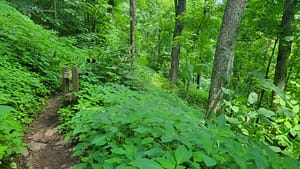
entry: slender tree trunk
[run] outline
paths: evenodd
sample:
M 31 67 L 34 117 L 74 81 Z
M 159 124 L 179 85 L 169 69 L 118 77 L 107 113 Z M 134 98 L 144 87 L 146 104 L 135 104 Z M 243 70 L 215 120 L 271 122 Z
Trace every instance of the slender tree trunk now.
M 200 22 L 199 23 L 198 27 L 196 31 L 196 37 L 193 38 L 192 48 L 191 49 L 191 53 L 193 52 L 196 46 L 196 42 L 199 40 L 199 36 L 201 29 L 205 22 L 207 15 L 207 10 L 205 9 L 204 8 L 203 15 Z M 201 73 L 197 73 L 197 88 L 200 89 L 201 83 Z M 200 58 L 200 64 L 201 62 L 201 56 Z
M 130 54 L 132 65 L 134 65 L 135 55 L 135 32 L 134 34 L 135 28 L 135 0 L 130 0 Z
M 173 36 L 173 40 L 176 41 L 176 45 L 172 48 L 171 55 L 171 60 L 170 77 L 170 81 L 175 84 L 177 83 L 178 79 L 179 64 L 180 56 L 180 50 L 181 46 L 180 42 L 177 41 L 177 38 L 182 35 L 181 34 L 183 30 L 184 26 L 184 22 L 178 17 L 181 15 L 186 11 L 186 0 L 174 0 L 175 6 L 175 27 Z
M 158 39 L 157 54 L 157 68 L 155 69 L 160 70 L 160 67 L 162 63 L 161 52 L 161 29 L 159 26 L 158 31 Z
M 274 46 L 273 46 L 271 55 L 268 61 L 268 63 L 265 74 L 265 79 L 268 79 L 269 77 L 269 73 L 271 65 L 275 52 L 275 51 L 279 38 L 277 38 L 274 43 Z M 261 106 L 265 91 L 264 89 L 263 89 L 260 94 L 257 107 L 258 108 L 262 107 Z
M 200 89 L 201 83 L 201 74 L 199 72 L 197 75 L 197 88 Z
M 196 31 L 196 35 L 193 39 L 192 44 L 191 52 L 193 52 L 196 46 L 196 44 L 199 39 L 199 35 L 202 28 L 206 20 L 207 16 L 207 11 L 208 10 L 204 9 L 202 18 L 201 19 L 198 26 Z
M 186 79 L 186 94 L 185 99 L 188 99 L 190 94 L 190 82 L 191 80 L 190 79 Z
M 283 90 L 286 88 L 286 83 L 288 67 L 289 57 L 291 52 L 292 44 L 292 40 L 288 38 L 293 35 L 293 28 L 295 11 L 297 0 L 285 0 L 284 5 L 284 9 L 281 24 L 282 31 L 280 37 L 279 44 L 279 48 L 276 67 L 275 71 L 274 82 L 276 86 Z
M 212 76 L 211 81 L 208 104 L 206 114 L 206 119 L 211 119 L 212 113 L 219 113 L 221 106 L 221 101 L 223 94 L 222 87 L 226 88 L 228 83 L 229 83 L 232 72 L 233 63 L 234 59 L 234 51 L 238 34 L 238 32 L 242 19 L 243 14 L 246 6 L 247 0 L 228 0 L 226 6 L 219 35 L 214 60 Z

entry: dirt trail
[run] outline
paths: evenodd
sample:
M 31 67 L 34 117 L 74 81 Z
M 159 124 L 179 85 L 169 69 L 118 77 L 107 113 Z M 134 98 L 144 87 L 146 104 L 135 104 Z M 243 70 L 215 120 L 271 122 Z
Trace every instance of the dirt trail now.
M 24 139 L 28 146 L 28 152 L 24 152 L 18 159 L 18 169 L 70 169 L 77 161 L 76 159 L 71 157 L 72 152 L 72 148 L 70 144 L 65 143 L 63 136 L 59 134 L 56 128 L 59 123 L 57 112 L 60 106 L 62 105 L 60 101 L 58 96 L 53 96 L 48 100 L 46 104 L 45 111 L 38 116 L 35 122 L 31 124 L 26 134 L 25 135 Z

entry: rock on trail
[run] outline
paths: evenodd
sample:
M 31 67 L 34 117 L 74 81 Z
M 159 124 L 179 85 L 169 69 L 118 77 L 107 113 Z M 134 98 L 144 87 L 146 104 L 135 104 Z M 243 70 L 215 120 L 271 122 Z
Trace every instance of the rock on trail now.
M 58 96 L 53 96 L 48 100 L 46 104 L 45 111 L 38 116 L 35 122 L 32 123 L 28 129 L 24 137 L 24 141 L 26 142 L 28 147 L 28 151 L 23 152 L 21 156 L 17 158 L 18 169 L 69 169 L 73 167 L 78 161 L 77 159 L 71 157 L 73 150 L 70 144 L 64 142 L 63 135 L 59 134 L 56 128 L 59 123 L 57 112 L 60 106 L 62 105 L 60 101 Z

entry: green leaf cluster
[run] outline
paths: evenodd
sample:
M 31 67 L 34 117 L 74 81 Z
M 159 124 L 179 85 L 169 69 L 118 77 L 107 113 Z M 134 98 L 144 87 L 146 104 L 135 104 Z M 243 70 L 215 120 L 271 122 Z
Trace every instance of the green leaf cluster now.
M 21 153 L 21 151 L 25 149 L 25 146 L 22 139 L 23 133 L 23 129 L 19 122 L 15 120 L 11 113 L 12 112 L 17 111 L 11 107 L 7 106 L 0 105 L 0 167 L 2 167 L 3 159 L 15 153 Z
M 5 0 L 0 0 L 0 30 L 0 163 L 2 163 L 11 156 L 20 153 L 24 147 L 22 137 L 27 125 L 31 122 L 34 115 L 42 110 L 46 96 L 59 86 L 60 65 L 66 63 L 73 64 L 78 63 L 79 59 L 85 52 L 74 47 L 70 40 L 57 37 L 54 32 L 48 31 L 39 26 L 35 25 L 29 18 L 23 15 L 8 4 Z M 78 54 L 80 50 L 83 54 Z M 1 165 L 0 168 L 7 167 Z
M 10 63 L 19 64 L 28 70 L 36 73 L 41 76 L 38 78 L 41 79 L 43 83 L 50 87 L 58 87 L 59 84 L 60 66 L 65 63 L 72 64 L 78 63 L 78 58 L 83 55 L 79 52 L 85 53 L 72 46 L 72 41 L 65 38 L 58 38 L 54 31 L 48 31 L 35 24 L 27 17 L 23 15 L 15 9 L 7 4 L 4 0 L 0 0 L 0 22 L 4 24 L 0 24 L 0 56 L 6 58 Z
M 258 96 L 254 91 L 249 94 L 247 106 L 242 102 L 238 102 L 239 98 L 234 98 L 231 102 L 224 100 L 225 106 L 225 110 L 227 113 L 226 119 L 231 125 L 233 130 L 235 130 L 244 135 L 250 136 L 256 140 L 268 145 L 276 152 L 293 158 L 298 159 L 300 152 L 299 153 L 300 145 L 300 129 L 299 125 L 300 119 L 299 104 L 295 98 L 288 92 L 284 93 L 277 87 L 273 84 L 267 81 L 262 77 L 258 76 L 262 84 L 261 84 L 264 89 L 274 91 L 276 94 L 271 108 L 265 108 L 263 107 L 257 108 L 254 106 L 258 99 Z
M 81 110 L 67 124 L 71 129 L 68 135 L 69 138 L 77 140 L 74 156 L 80 157 L 83 162 L 74 168 L 114 169 L 129 168 L 139 168 L 143 169 L 148 168 L 168 169 L 173 168 L 206 168 L 210 167 L 221 168 L 283 168 L 295 168 L 299 167 L 299 163 L 291 159 L 278 156 L 273 150 L 262 144 L 254 142 L 248 137 L 238 134 L 231 130 L 224 116 L 216 117 L 213 123 L 203 121 L 201 115 L 185 105 L 180 99 L 173 95 L 169 95 L 152 91 L 133 91 L 126 87 L 119 85 L 108 85 L 104 86 L 85 83 L 79 95 L 79 103 L 77 108 Z

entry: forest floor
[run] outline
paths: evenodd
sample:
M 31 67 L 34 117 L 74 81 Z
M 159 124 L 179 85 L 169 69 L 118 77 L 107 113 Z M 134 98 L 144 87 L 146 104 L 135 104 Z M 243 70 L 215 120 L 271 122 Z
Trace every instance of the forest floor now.
M 78 162 L 78 160 L 71 157 L 73 151 L 72 144 L 64 142 L 64 136 L 58 133 L 58 131 L 56 128 L 59 123 L 57 111 L 62 106 L 62 102 L 59 100 L 59 96 L 53 96 L 48 99 L 46 104 L 45 109 L 43 113 L 39 114 L 35 121 L 29 127 L 24 137 L 24 141 L 28 144 L 28 151 L 24 152 L 21 156 L 17 157 L 17 163 L 18 169 L 68 169 Z

